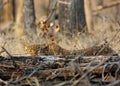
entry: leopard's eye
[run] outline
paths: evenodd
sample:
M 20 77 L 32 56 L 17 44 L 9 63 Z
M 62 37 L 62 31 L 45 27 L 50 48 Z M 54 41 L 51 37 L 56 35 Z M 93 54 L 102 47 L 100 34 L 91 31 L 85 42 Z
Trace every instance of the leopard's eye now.
M 52 21 L 49 26 L 51 27 L 55 25 L 54 24 Z
M 40 21 L 40 27 L 43 27 L 41 28 L 46 27 L 46 22 L 44 21 Z
M 39 23 L 45 25 L 47 23 L 44 21 L 42 21 Z

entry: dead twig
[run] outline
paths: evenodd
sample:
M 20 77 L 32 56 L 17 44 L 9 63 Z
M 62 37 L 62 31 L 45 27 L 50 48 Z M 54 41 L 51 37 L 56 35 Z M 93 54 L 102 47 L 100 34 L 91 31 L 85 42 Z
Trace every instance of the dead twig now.
M 100 54 L 99 53 L 103 51 L 105 48 L 106 47 L 112 42 L 119 33 L 120 32 L 120 28 L 114 35 L 110 41 L 105 43 L 103 47 L 97 52 L 96 56 Z
M 120 80 L 116 80 L 118 81 L 114 81 L 114 82 L 107 85 L 105 86 L 114 86 L 118 85 L 119 86 L 118 84 L 120 84 Z
M 17 83 L 23 80 L 31 77 L 37 72 L 39 72 L 37 71 L 41 68 L 37 68 L 35 69 L 28 75 L 22 77 L 18 79 L 17 79 L 11 83 Z
M 3 84 L 7 85 L 8 84 L 7 81 L 5 81 L 1 79 L 0 80 L 0 86 L 2 82 Z
M 118 2 L 114 2 L 108 5 L 104 6 L 99 6 L 95 9 L 91 10 L 94 12 L 97 12 L 111 7 L 118 5 L 120 5 L 120 1 L 116 1 Z
M 96 66 L 90 69 L 80 77 L 80 78 L 73 82 L 74 83 L 70 86 L 75 86 L 84 78 L 91 72 L 102 65 L 107 61 L 110 59 L 108 57 L 108 59 L 102 62 Z M 92 62 L 92 61 L 91 60 L 91 62 Z M 87 66 L 87 68 L 88 68 L 88 67 Z
M 1 54 L 6 51 L 2 50 L 1 49 L 0 54 Z
M 3 47 L 2 48 L 10 57 L 13 62 L 13 66 L 16 68 L 20 68 L 19 67 L 16 63 L 12 55 Z
M 6 51 L 2 49 L 4 48 L 2 48 L 1 52 L 0 50 L 0 55 L 4 52 Z M 7 42 L 6 42 L 1 46 L 4 47 L 5 46 Z
M 54 16 L 56 9 L 57 2 L 58 1 L 54 0 L 54 4 L 50 10 L 49 16 L 48 14 L 46 21 L 45 19 L 46 24 L 47 23 L 49 22 L 52 17 L 53 16 Z M 53 3 L 53 2 L 52 1 L 52 3 Z

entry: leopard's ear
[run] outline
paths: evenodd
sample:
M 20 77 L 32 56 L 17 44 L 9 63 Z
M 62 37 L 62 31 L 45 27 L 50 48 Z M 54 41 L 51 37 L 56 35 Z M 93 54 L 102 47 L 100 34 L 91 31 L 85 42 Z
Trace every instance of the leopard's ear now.
M 46 21 L 40 21 L 39 23 L 40 27 L 45 27 L 46 25 Z
M 41 21 L 42 24 L 46 25 L 46 21 Z
M 59 25 L 56 25 L 55 28 L 55 33 L 57 33 L 60 29 Z

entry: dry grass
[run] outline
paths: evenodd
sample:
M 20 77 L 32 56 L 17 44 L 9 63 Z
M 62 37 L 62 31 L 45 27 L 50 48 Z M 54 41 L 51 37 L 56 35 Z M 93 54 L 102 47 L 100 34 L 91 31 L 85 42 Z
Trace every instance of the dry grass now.
M 95 29 L 94 33 L 92 34 L 86 32 L 82 33 L 76 31 L 76 34 L 68 33 L 68 31 L 62 31 L 62 27 L 60 30 L 64 33 L 58 32 L 54 35 L 55 37 L 55 43 L 64 48 L 68 50 L 78 50 L 94 46 L 94 45 L 98 45 L 102 44 L 106 41 L 108 41 L 109 42 L 114 36 L 117 33 L 117 35 L 116 36 L 110 43 L 111 48 L 117 52 L 119 52 L 120 48 L 120 36 L 118 32 L 120 30 L 120 26 L 119 21 L 118 23 L 119 17 L 118 20 L 114 20 L 116 19 L 109 16 L 101 15 L 94 15 L 93 21 L 94 25 L 94 29 Z M 17 23 L 14 25 L 9 24 L 7 25 L 1 25 L 0 34 L 0 46 L 4 45 L 5 41 L 6 42 L 5 47 L 11 54 L 26 55 L 24 50 L 24 46 L 26 45 L 37 44 L 47 44 L 51 43 L 51 40 L 48 38 L 44 38 L 38 35 L 39 33 L 40 35 L 40 29 L 37 28 L 37 35 L 35 34 L 34 33 L 32 38 L 27 36 L 24 32 L 23 25 L 20 23 L 21 24 Z M 36 22 L 40 21 L 38 20 L 43 20 L 47 17 L 43 16 L 45 17 L 37 18 Z M 45 13 L 42 11 L 38 12 L 37 11 L 39 10 L 36 10 L 36 16 L 41 12 Z M 36 7 L 38 7 L 37 3 L 35 3 L 36 5 Z M 45 15 L 47 14 L 43 14 Z M 19 22 L 19 19 L 18 20 Z
M 117 52 L 120 50 L 120 44 L 119 46 L 120 40 L 120 36 L 118 32 L 120 29 L 119 23 L 117 21 L 110 19 L 109 18 L 104 21 L 103 22 L 102 18 L 98 18 L 97 22 L 95 26 L 95 29 L 94 34 L 91 34 L 86 32 L 82 33 L 78 32 L 74 35 L 72 35 L 72 37 L 67 36 L 69 35 L 65 35 L 67 32 L 62 33 L 58 32 L 55 34 L 55 42 L 63 48 L 67 49 L 68 50 L 78 50 L 94 46 L 94 45 L 98 45 L 102 44 L 106 41 L 108 41 L 109 42 L 114 36 L 117 33 L 117 35 L 116 36 L 110 43 L 111 48 Z M 0 41 L 1 47 L 6 41 L 5 47 L 10 53 L 16 55 L 16 54 L 21 55 L 25 55 L 24 47 L 25 45 L 36 44 L 48 44 L 52 41 L 50 39 L 44 38 L 40 36 L 34 35 L 33 39 L 27 36 L 23 33 L 23 27 L 19 26 L 20 27 L 16 27 L 10 26 L 11 27 L 4 29 L 6 30 L 1 32 Z M 98 27 L 97 25 L 100 23 L 100 24 Z

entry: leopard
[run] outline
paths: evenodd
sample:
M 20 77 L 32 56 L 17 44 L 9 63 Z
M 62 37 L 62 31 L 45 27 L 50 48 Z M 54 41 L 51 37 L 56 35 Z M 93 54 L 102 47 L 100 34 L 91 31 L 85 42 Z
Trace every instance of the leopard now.
M 26 54 L 30 54 L 32 56 L 45 55 L 56 55 L 54 56 L 58 55 L 62 55 L 66 53 L 64 52 L 70 52 L 68 50 L 64 49 L 58 45 L 54 43 L 52 43 L 47 45 L 45 44 L 39 44 L 27 45 L 24 47 L 26 52 L 28 53 Z
M 39 49 L 42 49 L 46 47 L 46 45 L 44 44 L 34 44 L 30 45 L 25 45 L 24 48 L 26 53 L 27 51 L 27 54 L 30 54 L 32 56 L 37 56 L 39 51 L 41 50 Z
M 103 55 L 109 55 L 115 53 L 115 52 L 111 47 L 107 46 L 104 44 L 98 46 L 96 45 L 92 47 L 84 49 L 76 50 L 68 50 L 61 47 L 61 46 L 54 43 L 52 43 L 45 45 L 46 44 L 39 45 L 41 44 L 37 44 L 25 46 L 25 48 L 26 52 L 30 54 L 31 56 L 46 55 L 55 55 L 53 56 L 61 55 L 65 55 L 63 56 L 68 55 L 81 55 L 88 56 Z

